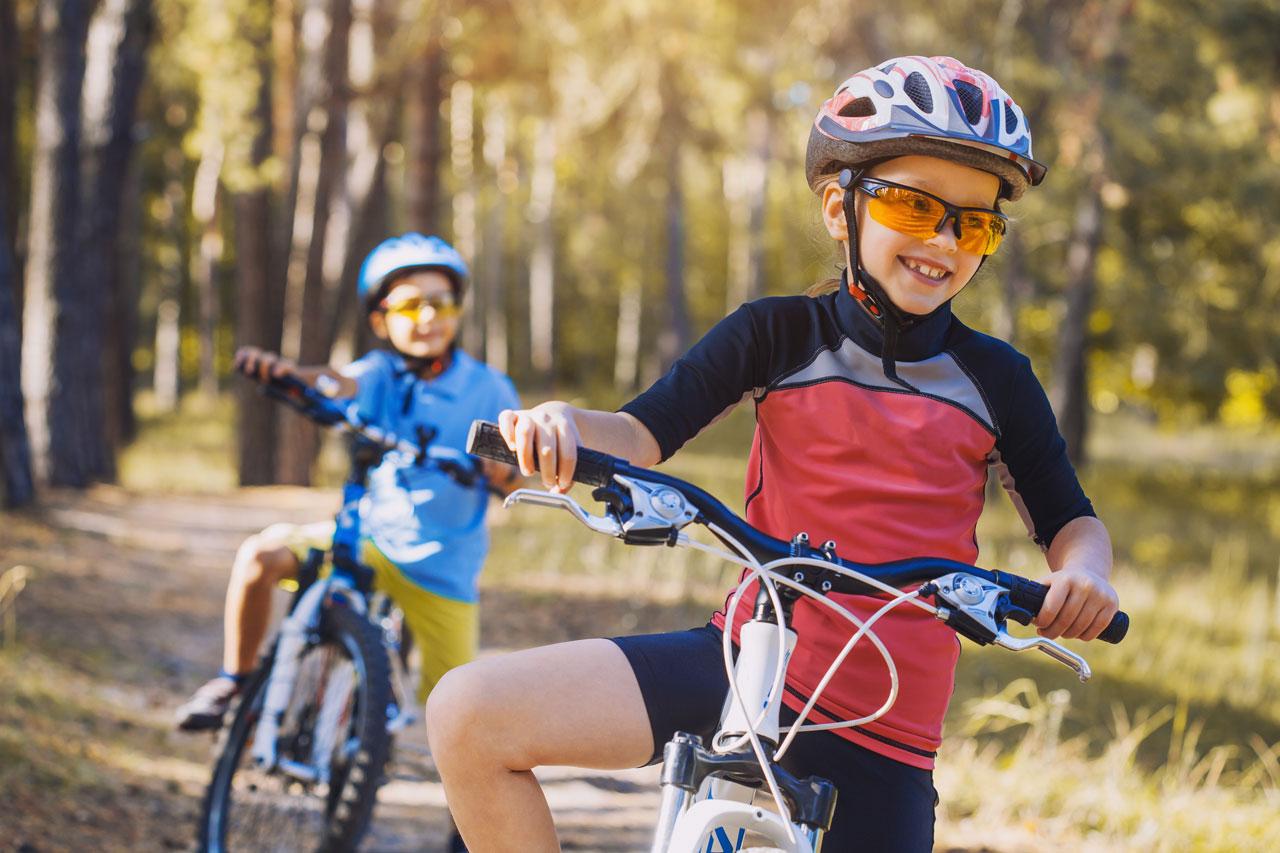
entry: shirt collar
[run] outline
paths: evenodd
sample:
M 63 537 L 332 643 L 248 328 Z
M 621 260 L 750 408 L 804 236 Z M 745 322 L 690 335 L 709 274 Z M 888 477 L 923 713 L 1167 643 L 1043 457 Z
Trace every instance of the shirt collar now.
M 919 361 L 938 355 L 945 347 L 946 338 L 952 322 L 951 302 L 948 301 L 927 316 L 920 322 L 899 336 L 894 356 L 897 361 Z M 841 329 L 863 349 L 874 355 L 880 356 L 883 340 L 883 332 L 878 321 L 869 314 L 850 293 L 846 275 L 842 274 L 841 281 L 835 296 L 835 310 Z

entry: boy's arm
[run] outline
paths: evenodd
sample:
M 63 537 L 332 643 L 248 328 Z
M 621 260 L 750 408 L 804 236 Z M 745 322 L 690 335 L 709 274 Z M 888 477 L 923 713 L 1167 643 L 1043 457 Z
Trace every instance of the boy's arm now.
M 359 389 L 356 379 L 346 376 L 326 366 L 301 366 L 277 354 L 254 347 L 242 347 L 235 354 L 234 366 L 237 371 L 253 376 L 262 381 L 272 378 L 294 377 L 319 390 L 327 396 L 334 398 L 353 398 Z
M 1052 574 L 1039 581 L 1050 588 L 1040 612 L 1035 621 L 1041 635 L 1052 639 L 1059 637 L 1092 640 L 1106 627 L 1119 608 L 1117 595 L 1109 581 L 1112 564 L 1112 549 L 1109 535 L 1104 524 L 1095 516 L 1081 516 L 1070 521 L 1058 531 L 1046 553 L 1046 559 Z

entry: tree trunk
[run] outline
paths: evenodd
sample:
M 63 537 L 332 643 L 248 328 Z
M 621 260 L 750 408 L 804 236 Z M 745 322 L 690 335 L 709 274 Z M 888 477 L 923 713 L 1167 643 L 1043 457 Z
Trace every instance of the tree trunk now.
M 490 207 L 487 218 L 480 267 L 474 278 L 484 317 L 484 358 L 491 365 L 505 373 L 508 368 L 508 340 L 506 324 L 507 316 L 503 287 L 504 223 L 509 201 L 503 177 L 507 155 L 507 120 L 505 104 L 499 98 L 492 98 L 486 114 L 484 124 L 483 156 L 489 171 L 490 194 Z
M 215 398 L 218 391 L 218 380 L 216 363 L 218 330 L 220 325 L 220 310 L 219 289 L 216 273 L 222 253 L 222 236 L 218 226 L 218 200 L 224 152 L 222 142 L 211 135 L 205 141 L 193 183 L 191 207 L 193 221 L 200 238 L 191 259 L 191 279 L 198 299 L 199 392 L 209 399 Z
M 124 427 L 131 421 L 132 402 L 128 371 L 122 369 L 120 352 L 131 353 L 133 345 L 131 316 L 121 313 L 121 222 L 134 145 L 134 126 L 138 97 L 146 72 L 146 55 L 152 32 L 151 0 L 105 0 L 94 16 L 89 30 L 86 74 L 83 94 L 85 171 L 83 202 L 80 217 L 80 271 L 83 290 L 101 290 L 107 309 L 104 315 L 103 387 L 109 470 L 113 474 L 115 450 L 119 445 Z
M 285 354 L 308 366 L 328 362 L 324 269 L 325 245 L 334 186 L 345 170 L 348 50 L 351 22 L 351 0 L 312 0 L 304 10 L 303 42 L 304 64 L 300 83 L 309 104 L 299 166 L 299 188 L 289 272 L 283 347 Z M 307 486 L 319 444 L 317 428 L 296 415 L 282 410 L 289 436 L 278 448 L 278 475 L 282 482 Z M 328 26 L 311 25 L 321 17 Z
M 270 157 L 273 128 L 272 101 L 273 74 L 268 49 L 268 32 L 248 34 L 258 55 L 259 85 L 255 117 L 256 127 L 249 158 L 260 182 L 234 195 L 237 282 L 236 321 L 236 347 L 253 346 L 270 351 L 278 351 L 280 344 L 283 287 L 279 279 L 273 276 L 271 196 L 261 169 Z M 238 403 L 238 480 L 241 486 L 266 485 L 274 482 L 277 426 L 275 406 L 248 381 L 238 381 L 234 385 Z
M 1067 443 L 1069 457 L 1077 465 L 1084 464 L 1088 406 L 1086 357 L 1088 348 L 1088 322 L 1092 307 L 1095 285 L 1096 256 L 1100 241 L 1101 202 L 1097 186 L 1090 185 L 1078 203 L 1072 235 L 1067 253 L 1067 310 L 1060 329 L 1059 346 L 1054 372 L 1055 382 L 1054 406 L 1062 433 Z
M 102 472 L 104 453 L 102 434 L 100 292 L 80 292 L 75 240 L 81 176 L 79 159 L 81 99 L 89 9 L 85 0 L 51 0 L 38 6 L 40 36 L 33 163 L 33 183 L 22 358 L 22 380 L 36 477 L 56 485 L 85 486 Z
M 383 202 L 385 171 L 384 148 L 394 139 L 401 100 L 388 102 L 372 93 L 376 83 L 378 46 L 389 38 L 385 12 L 372 0 L 355 2 L 351 28 L 350 87 L 353 96 L 348 109 L 345 180 L 341 192 L 335 198 L 326 245 L 325 280 L 327 295 L 325 346 L 333 363 L 347 363 L 356 356 L 355 333 L 365 318 L 355 290 L 359 267 L 370 250 L 387 235 L 383 218 L 373 213 L 372 206 Z
M 466 80 L 457 80 L 452 87 L 450 101 L 451 162 L 456 187 L 453 198 L 453 245 L 469 264 L 474 264 L 476 251 L 476 196 L 474 182 L 474 89 Z M 467 311 L 462 320 L 462 343 L 477 352 L 482 343 L 483 327 L 479 313 L 475 310 L 476 296 L 475 289 L 471 287 L 466 300 Z
M 771 116 L 767 107 L 756 107 L 747 114 L 747 138 L 752 142 L 746 156 L 728 161 L 725 167 L 725 193 L 731 223 L 728 297 L 726 301 L 726 314 L 744 303 L 759 298 L 763 293 L 764 232 L 767 192 L 767 177 L 770 158 Z
M 20 373 L 21 334 L 13 288 L 16 271 L 10 242 L 6 236 L 8 232 L 5 207 L 0 204 L 0 479 L 0 506 L 13 507 L 26 505 L 34 501 L 34 487 L 32 479 L 30 452 L 24 420 Z
M 7 223 L 0 236 L 14 252 L 18 212 L 16 173 L 17 159 L 16 113 L 19 88 L 19 40 L 13 0 L 0 0 L 0 217 Z M 16 265 L 11 271 L 11 285 L 16 288 L 18 283 Z
M 439 7 L 437 3 L 437 11 L 433 16 L 430 33 L 420 61 L 414 68 L 412 95 L 407 99 L 406 120 L 408 160 L 406 193 L 410 228 L 426 234 L 438 234 L 440 229 L 442 134 L 441 111 L 446 63 L 446 57 L 440 34 Z
M 552 216 L 556 184 L 555 165 L 556 145 L 554 124 L 547 119 L 540 123 L 535 139 L 534 161 L 528 217 L 531 224 L 533 244 L 531 254 L 529 280 L 529 306 L 531 363 L 537 378 L 545 384 L 550 384 L 554 367 L 554 240 Z
M 160 230 L 168 236 L 169 249 L 162 254 L 154 342 L 153 387 L 156 409 L 161 412 L 169 412 L 176 409 L 181 392 L 181 314 L 185 275 L 183 260 L 187 247 L 184 218 L 179 212 L 185 209 L 185 196 L 179 168 L 170 166 L 160 221 Z

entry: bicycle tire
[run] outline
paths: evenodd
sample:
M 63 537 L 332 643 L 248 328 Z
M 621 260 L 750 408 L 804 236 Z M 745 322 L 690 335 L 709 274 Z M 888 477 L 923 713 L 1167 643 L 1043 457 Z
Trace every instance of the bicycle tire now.
M 250 820 L 265 812 L 259 822 L 270 837 L 252 836 L 251 841 L 228 837 L 236 816 L 237 775 L 246 786 L 239 794 L 257 798 L 260 791 L 252 775 L 262 773 L 244 762 L 260 715 L 274 650 L 249 679 L 232 720 L 221 741 L 218 756 L 204 800 L 197 840 L 197 849 L 211 853 L 239 853 L 246 850 L 315 851 L 325 853 L 354 850 L 369 826 L 390 748 L 390 736 L 386 730 L 386 712 L 392 701 L 390 663 L 378 629 L 360 614 L 340 605 L 323 610 L 317 642 L 308 645 L 303 656 L 325 649 L 338 650 L 349 659 L 355 675 L 349 723 L 344 726 L 343 754 L 331 766 L 330 782 L 322 798 L 275 773 L 261 777 L 280 787 L 277 803 L 269 792 L 263 792 L 266 803 L 254 803 Z M 283 832 L 288 820 L 307 820 L 315 835 L 315 843 L 298 844 L 307 833 Z M 294 735 L 296 743 L 309 733 L 304 729 Z

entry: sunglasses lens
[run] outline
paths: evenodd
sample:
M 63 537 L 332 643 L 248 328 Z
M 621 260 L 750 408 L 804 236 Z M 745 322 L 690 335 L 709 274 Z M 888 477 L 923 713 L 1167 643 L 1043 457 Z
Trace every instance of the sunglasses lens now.
M 938 226 L 947 212 L 946 207 L 936 199 L 904 187 L 880 186 L 874 188 L 868 207 L 868 212 L 873 220 L 900 233 L 920 239 L 928 239 L 938 233 Z M 989 255 L 996 251 L 1005 233 L 1006 221 L 994 212 L 965 210 L 958 214 L 958 226 L 957 246 L 962 250 L 982 255 Z
M 459 308 L 453 298 L 447 295 L 424 298 L 411 298 L 386 306 L 386 311 L 391 314 L 403 317 L 417 322 L 426 309 L 431 308 L 433 318 L 449 319 L 458 316 Z
M 898 232 L 922 239 L 926 239 L 936 233 L 936 226 L 945 212 L 943 206 L 934 199 L 908 189 L 896 187 L 881 187 L 876 189 L 868 205 L 868 211 L 873 220 Z
M 978 212 L 965 212 L 959 216 L 959 232 L 961 236 L 957 238 L 957 245 L 962 250 L 982 255 L 989 255 L 995 252 L 999 246 L 1006 230 L 1006 221 L 994 214 Z

